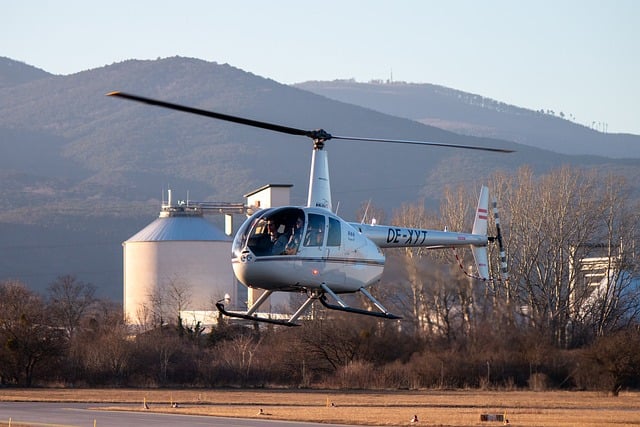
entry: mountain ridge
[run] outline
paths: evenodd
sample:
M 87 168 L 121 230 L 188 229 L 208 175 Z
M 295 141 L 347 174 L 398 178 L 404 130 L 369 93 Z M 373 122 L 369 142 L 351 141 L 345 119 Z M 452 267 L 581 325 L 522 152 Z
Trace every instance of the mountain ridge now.
M 569 119 L 572 115 L 561 112 L 536 111 L 512 105 L 479 95 L 428 83 L 382 82 L 359 83 L 352 80 L 336 80 L 332 81 L 312 81 L 299 83 L 294 86 L 337 100 L 373 109 L 384 113 L 407 118 L 462 134 L 503 139 L 564 154 L 583 154 L 617 158 L 640 158 L 640 136 L 626 133 L 610 134 L 593 129 Z
M 52 74 L 30 65 L 5 57 L 0 56 L 0 88 L 16 85 L 53 76 Z

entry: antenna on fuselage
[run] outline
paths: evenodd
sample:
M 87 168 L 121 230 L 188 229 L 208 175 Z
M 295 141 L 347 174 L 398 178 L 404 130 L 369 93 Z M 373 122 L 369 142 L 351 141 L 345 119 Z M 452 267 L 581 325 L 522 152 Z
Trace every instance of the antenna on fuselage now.
M 361 220 L 361 224 L 364 224 L 366 221 L 368 213 L 368 211 L 370 207 L 371 203 L 371 199 L 369 199 L 366 206 L 365 211 Z

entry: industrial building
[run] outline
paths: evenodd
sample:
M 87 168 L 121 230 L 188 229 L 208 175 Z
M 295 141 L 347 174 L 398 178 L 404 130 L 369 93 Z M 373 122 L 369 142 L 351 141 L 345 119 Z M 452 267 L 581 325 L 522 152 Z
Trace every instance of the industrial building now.
M 173 203 L 170 190 L 168 200 L 162 203 L 159 216 L 144 228 L 123 242 L 123 308 L 125 321 L 130 325 L 143 329 L 165 323 L 180 316 L 186 324 L 200 323 L 204 325 L 215 323 L 217 316 L 214 303 L 225 298 L 227 307 L 244 309 L 258 296 L 252 288 L 248 290 L 235 279 L 231 265 L 231 247 L 234 230 L 234 215 L 242 222 L 247 213 L 257 209 L 289 204 L 291 185 L 279 185 L 269 184 L 245 195 L 246 203 L 226 203 L 182 201 Z M 221 231 L 204 215 L 225 214 L 225 232 Z M 278 306 L 288 301 L 277 301 Z

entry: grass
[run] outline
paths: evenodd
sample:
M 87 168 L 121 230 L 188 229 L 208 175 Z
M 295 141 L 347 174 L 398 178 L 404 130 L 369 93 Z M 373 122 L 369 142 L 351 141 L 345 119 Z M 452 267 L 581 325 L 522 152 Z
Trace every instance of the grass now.
M 258 418 L 320 422 L 343 424 L 388 426 L 413 425 L 410 421 L 414 415 L 418 416 L 420 426 L 481 426 L 502 425 L 502 422 L 480 422 L 480 414 L 505 414 L 511 426 L 561 427 L 640 426 L 640 393 L 622 393 L 616 398 L 602 393 L 553 391 L 545 392 L 517 391 L 418 391 L 358 392 L 266 390 L 262 391 L 232 390 L 88 389 L 0 389 L 0 401 L 31 401 L 90 402 L 109 404 L 109 409 L 143 411 L 143 401 L 149 405 L 149 411 L 171 413 L 207 415 L 225 417 Z M 0 426 L 7 425 L 6 420 L 0 420 Z M 174 402 L 179 403 L 177 408 L 171 407 Z

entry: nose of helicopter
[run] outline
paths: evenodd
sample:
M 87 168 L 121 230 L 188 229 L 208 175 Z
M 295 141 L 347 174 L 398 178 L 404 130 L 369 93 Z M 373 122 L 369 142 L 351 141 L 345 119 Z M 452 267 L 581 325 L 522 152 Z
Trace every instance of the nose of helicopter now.
M 237 279 L 244 284 L 248 285 L 247 269 L 248 264 L 253 264 L 255 257 L 249 250 L 244 250 L 242 253 L 232 259 L 232 265 L 234 273 Z
M 232 260 L 233 271 L 237 279 L 246 286 L 275 290 L 282 290 L 295 288 L 297 283 L 296 278 L 296 264 L 295 260 L 280 256 L 274 257 L 256 257 L 250 250 L 245 250 L 238 256 Z
M 257 262 L 256 256 L 250 250 L 245 250 L 236 258 L 232 261 L 233 270 L 236 277 L 240 282 L 249 287 L 276 288 L 280 285 L 280 280 L 278 272 L 269 262 Z

